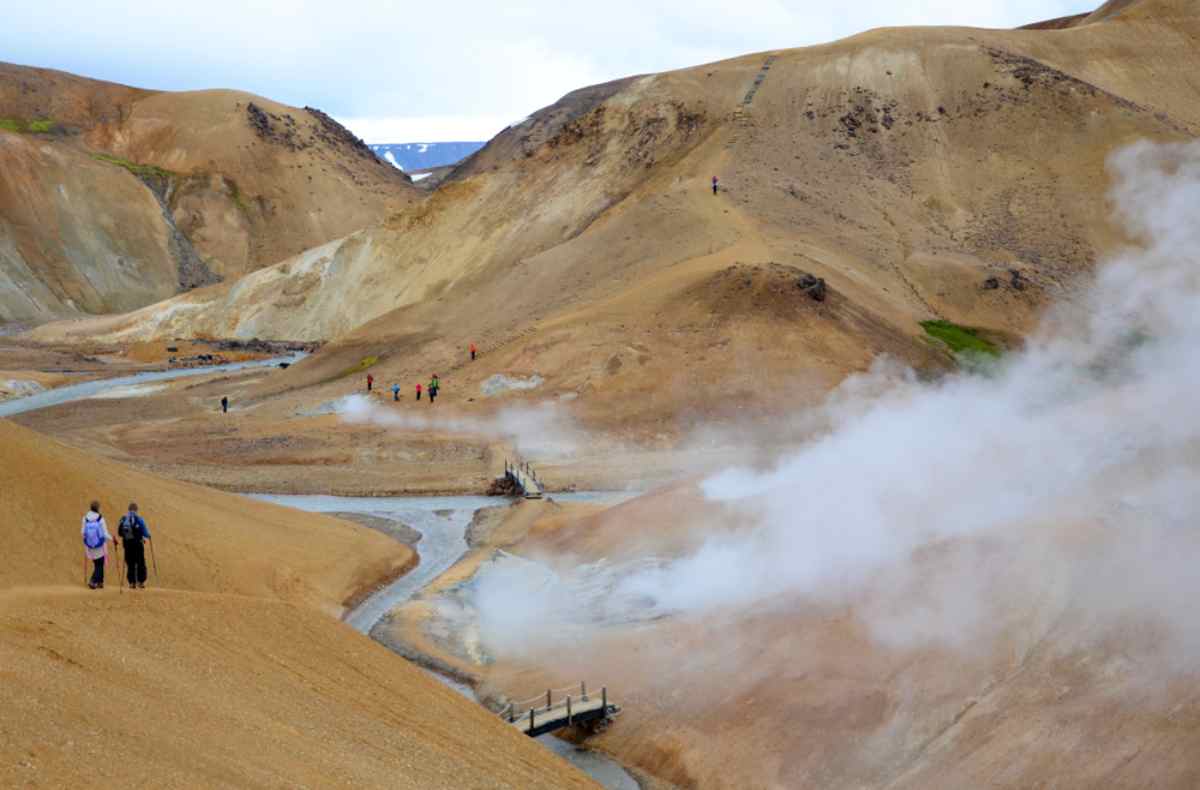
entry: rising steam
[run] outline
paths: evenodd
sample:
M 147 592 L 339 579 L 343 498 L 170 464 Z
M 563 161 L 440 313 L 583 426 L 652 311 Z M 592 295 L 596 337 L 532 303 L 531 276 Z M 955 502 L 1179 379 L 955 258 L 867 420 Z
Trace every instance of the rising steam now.
M 793 451 L 767 472 L 734 467 L 706 479 L 700 488 L 713 517 L 693 526 L 706 535 L 685 555 L 667 559 L 633 555 L 579 568 L 542 558 L 550 568 L 534 574 L 527 559 L 502 557 L 478 577 L 474 597 L 485 645 L 501 654 L 563 638 L 576 639 L 582 627 L 667 617 L 706 617 L 805 604 L 838 604 L 852 601 L 876 640 L 889 644 L 975 645 L 1015 611 L 1051 616 L 1068 611 L 1103 627 L 1135 618 L 1162 627 L 1174 665 L 1194 669 L 1200 661 L 1200 622 L 1192 613 L 1200 584 L 1200 144 L 1135 145 L 1112 157 L 1115 211 L 1137 243 L 1105 264 L 1080 299 L 1053 311 L 1027 346 L 984 374 L 958 374 L 930 384 L 885 361 L 842 384 L 820 416 L 826 432 Z M 631 534 L 658 526 L 629 524 Z
M 520 453 L 530 459 L 551 459 L 569 456 L 580 444 L 581 433 L 570 416 L 558 404 L 546 403 L 537 405 L 505 408 L 490 416 L 424 416 L 379 405 L 362 395 L 356 394 L 345 397 L 336 403 L 335 410 L 345 422 L 360 424 L 373 424 L 388 428 L 410 431 L 431 431 L 511 441 Z

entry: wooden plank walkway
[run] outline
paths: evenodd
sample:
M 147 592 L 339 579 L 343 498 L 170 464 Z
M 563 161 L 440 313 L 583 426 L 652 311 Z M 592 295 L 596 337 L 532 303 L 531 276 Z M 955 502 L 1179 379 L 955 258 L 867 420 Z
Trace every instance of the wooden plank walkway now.
M 564 696 L 557 700 L 553 699 L 555 690 L 548 690 L 545 694 L 523 702 L 510 703 L 500 715 L 525 735 L 535 737 L 570 726 L 586 725 L 593 730 L 602 729 L 620 709 L 609 702 L 606 688 L 601 688 L 600 694 L 587 695 L 586 683 L 579 686 L 556 691 Z

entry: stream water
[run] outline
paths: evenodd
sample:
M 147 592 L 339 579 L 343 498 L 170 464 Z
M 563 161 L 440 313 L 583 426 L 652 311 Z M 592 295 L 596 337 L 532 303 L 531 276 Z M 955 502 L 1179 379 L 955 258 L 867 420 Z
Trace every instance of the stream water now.
M 370 596 L 346 618 L 346 622 L 367 635 L 389 610 L 409 599 L 448 569 L 468 550 L 465 532 L 477 509 L 498 505 L 505 501 L 493 498 L 464 496 L 434 497 L 374 497 L 364 498 L 317 495 L 254 495 L 254 498 L 312 512 L 358 513 L 399 521 L 423 534 L 416 548 L 421 560 L 416 568 Z M 552 735 L 543 735 L 536 740 L 544 746 L 570 762 L 609 790 L 638 790 L 638 784 L 620 764 L 600 753 L 578 748 Z M 603 492 L 573 492 L 553 495 L 559 501 L 592 502 L 620 501 L 628 495 Z M 477 700 L 471 687 L 432 672 L 433 676 L 473 701 Z
M 182 378 L 249 369 L 277 366 L 281 363 L 293 363 L 303 358 L 306 354 L 298 353 L 293 355 L 211 366 L 145 372 L 121 377 L 89 381 L 60 387 L 24 397 L 0 402 L 0 418 L 7 417 L 96 396 L 115 389 L 154 382 L 162 382 Z

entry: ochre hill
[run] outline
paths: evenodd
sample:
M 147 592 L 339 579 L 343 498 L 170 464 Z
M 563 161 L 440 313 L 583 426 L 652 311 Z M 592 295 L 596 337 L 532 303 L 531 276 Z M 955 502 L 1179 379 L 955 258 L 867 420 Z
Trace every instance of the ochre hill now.
M 411 551 L 391 539 L 347 523 L 156 478 L 85 454 L 0 420 L 0 536 L 8 548 L 0 577 L 0 784 L 6 787 L 83 785 L 185 787 L 332 786 L 436 788 L 589 787 L 596 786 L 546 750 L 380 646 L 336 621 L 347 599 L 412 563 Z M 137 499 L 154 535 L 159 576 L 146 590 L 120 590 L 115 573 L 101 592 L 83 586 L 79 515 L 93 497 L 102 501 L 111 526 L 129 498 Z
M 63 73 L 0 63 L 0 287 L 0 321 L 40 322 L 65 315 L 124 312 L 221 279 L 230 279 L 383 220 L 419 194 L 405 176 L 381 161 L 345 129 L 318 110 L 292 108 L 252 95 L 231 91 L 155 92 L 90 80 Z
M 336 341 L 289 377 L 289 387 L 327 382 L 304 396 L 321 403 L 347 386 L 336 377 L 374 357 L 379 380 L 417 381 L 437 370 L 450 379 L 443 402 L 464 403 L 492 373 L 541 374 L 545 385 L 518 397 L 579 396 L 574 407 L 597 422 L 658 436 L 682 414 L 707 415 L 752 404 L 793 406 L 885 352 L 920 368 L 937 368 L 949 358 L 924 335 L 920 322 L 936 318 L 980 328 L 997 343 L 1018 343 L 1046 304 L 1069 294 L 1102 253 L 1124 242 L 1106 207 L 1107 157 L 1137 139 L 1184 140 L 1200 131 L 1200 12 L 1184 0 L 1141 0 L 1112 6 L 1060 30 L 879 29 L 830 45 L 766 53 L 675 72 L 632 78 L 579 91 L 506 131 L 464 164 L 429 197 L 388 221 L 251 275 L 121 317 L 46 327 L 39 338 L 127 340 L 191 335 L 284 337 Z M 486 350 L 478 365 L 461 365 L 469 340 Z M 825 301 L 814 298 L 813 277 L 825 280 Z M 722 181 L 718 196 L 708 188 L 714 174 Z

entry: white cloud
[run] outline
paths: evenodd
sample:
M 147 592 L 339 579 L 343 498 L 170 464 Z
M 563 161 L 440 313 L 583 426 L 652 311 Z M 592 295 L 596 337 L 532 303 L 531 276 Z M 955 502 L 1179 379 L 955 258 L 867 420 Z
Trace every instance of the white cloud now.
M 148 0 L 95 0 L 85 6 L 63 0 L 44 0 L 23 6 L 21 14 L 9 14 L 0 28 L 0 51 L 5 59 L 131 84 L 164 89 L 239 88 L 297 105 L 311 104 L 355 123 L 359 134 L 377 142 L 484 137 L 577 87 L 633 74 L 677 68 L 761 50 L 814 44 L 882 25 L 939 24 L 1009 26 L 1087 9 L 1090 0 L 943 0 L 910 5 L 870 0 L 851 5 L 817 5 L 791 0 L 764 0 L 752 9 L 732 0 L 613 0 L 596 6 L 527 0 L 498 4 L 469 0 L 451 4 L 403 4 L 385 0 L 369 0 L 349 6 L 315 0 L 297 0 L 285 6 L 263 0 L 215 0 L 199 5 L 166 5 Z M 396 125 L 384 135 L 371 130 L 389 123 Z
M 434 116 L 391 117 L 378 118 L 364 117 L 338 117 L 339 121 L 357 135 L 370 143 L 390 143 L 420 141 L 469 141 L 490 139 L 516 119 L 501 115 L 440 115 Z

